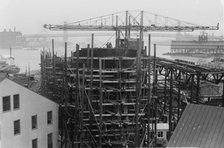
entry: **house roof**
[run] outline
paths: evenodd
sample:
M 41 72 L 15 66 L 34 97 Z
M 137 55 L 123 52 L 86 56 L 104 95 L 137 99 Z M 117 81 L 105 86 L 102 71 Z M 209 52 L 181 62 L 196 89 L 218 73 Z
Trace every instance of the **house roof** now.
M 11 82 L 16 85 L 28 90 L 29 91 L 42 97 L 48 100 L 57 104 L 59 104 L 57 102 L 46 97 L 42 95 L 35 92 L 34 91 L 27 88 L 22 85 L 21 85 L 18 83 L 17 83 L 10 79 L 6 77 L 5 77 L 1 80 L 0 78 L 0 83 L 4 80 L 9 80 L 9 82 Z M 1 74 L 0 77 L 1 79 Z
M 168 147 L 206 147 L 219 148 L 224 147 L 224 108 L 222 107 L 216 107 L 212 106 L 202 105 L 189 104 L 184 111 L 178 124 L 167 146 Z
M 6 78 L 7 76 L 7 74 L 5 73 L 0 73 L 0 82 Z

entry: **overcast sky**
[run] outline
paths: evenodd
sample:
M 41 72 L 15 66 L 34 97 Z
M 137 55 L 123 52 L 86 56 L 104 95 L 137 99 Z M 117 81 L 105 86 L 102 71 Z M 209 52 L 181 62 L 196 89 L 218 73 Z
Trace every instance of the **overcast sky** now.
M 130 10 L 142 10 L 159 14 L 183 20 L 197 24 L 204 25 L 216 25 L 218 22 L 222 25 L 219 27 L 223 27 L 223 13 L 224 13 L 223 9 L 222 0 L 0 0 L 0 32 L 5 28 L 13 28 L 14 26 L 20 31 L 24 33 L 40 33 L 44 31 L 43 24 L 62 24 L 64 21 L 71 22 L 112 13 L 121 11 Z

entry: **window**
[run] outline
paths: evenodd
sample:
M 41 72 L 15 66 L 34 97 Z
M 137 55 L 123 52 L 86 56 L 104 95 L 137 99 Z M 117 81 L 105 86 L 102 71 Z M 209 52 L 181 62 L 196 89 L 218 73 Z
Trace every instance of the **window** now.
M 19 94 L 17 94 L 13 96 L 13 101 L 14 109 L 19 109 L 20 107 L 20 101 Z
M 163 132 L 158 132 L 158 136 L 157 134 L 158 137 L 163 137 Z
M 15 122 L 14 120 L 14 135 L 20 134 L 20 120 L 16 120 Z
M 37 115 L 35 115 L 31 117 L 31 121 L 32 129 L 36 129 L 37 127 Z
M 49 133 L 48 136 L 48 148 L 53 148 L 53 140 L 52 133 Z
M 38 148 L 38 142 L 37 138 L 35 139 L 33 139 L 32 142 L 32 148 Z
M 48 124 L 52 124 L 52 111 L 48 111 L 47 114 L 47 122 Z
M 7 96 L 3 97 L 3 113 L 5 111 L 9 111 L 11 109 L 10 106 L 10 96 Z

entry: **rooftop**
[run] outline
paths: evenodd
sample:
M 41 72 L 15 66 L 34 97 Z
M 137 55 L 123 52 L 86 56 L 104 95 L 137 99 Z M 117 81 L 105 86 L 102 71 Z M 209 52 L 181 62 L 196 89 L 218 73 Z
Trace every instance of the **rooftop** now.
M 7 74 L 5 73 L 0 73 L 0 82 L 6 78 L 7 76 Z
M 178 124 L 167 146 L 168 147 L 198 147 L 219 148 L 224 147 L 224 123 L 223 125 L 224 119 L 224 108 L 211 106 L 201 105 L 189 104 L 184 111 Z

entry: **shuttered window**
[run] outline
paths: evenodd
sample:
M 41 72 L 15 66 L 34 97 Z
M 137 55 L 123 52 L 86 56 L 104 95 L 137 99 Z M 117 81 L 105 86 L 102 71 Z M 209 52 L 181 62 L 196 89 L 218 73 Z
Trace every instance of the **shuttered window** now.
M 14 135 L 20 134 L 20 120 L 16 120 L 15 122 L 14 120 Z
M 19 94 L 15 94 L 17 95 L 13 95 L 13 108 L 15 109 L 19 109 L 20 107 L 20 99 Z
M 37 139 L 33 139 L 32 142 L 32 148 L 38 148 L 38 139 L 36 138 Z
M 37 127 L 37 115 L 35 115 L 31 117 L 31 121 L 32 129 L 36 129 Z
M 52 124 L 52 111 L 48 111 L 47 114 L 47 124 Z
M 48 148 L 53 148 L 53 138 L 52 133 L 49 133 L 48 136 Z
M 3 98 L 3 112 L 8 111 L 11 109 L 10 106 L 10 96 L 6 96 L 4 97 Z

